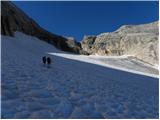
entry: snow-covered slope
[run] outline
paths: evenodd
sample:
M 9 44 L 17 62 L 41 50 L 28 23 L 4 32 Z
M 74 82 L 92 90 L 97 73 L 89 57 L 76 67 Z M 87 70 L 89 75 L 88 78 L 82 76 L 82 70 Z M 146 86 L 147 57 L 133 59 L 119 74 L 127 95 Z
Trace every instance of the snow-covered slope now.
M 2 118 L 158 118 L 158 82 L 159 82 L 157 78 L 137 74 L 111 68 L 94 63 L 74 60 L 74 58 L 67 59 L 71 56 L 71 54 L 62 52 L 50 45 L 33 37 L 28 36 L 21 33 L 16 33 L 15 38 L 4 36 L 2 36 L 2 79 L 1 83 L 2 93 L 2 112 L 1 114 Z M 50 56 L 53 62 L 50 68 L 42 64 L 41 59 L 44 55 Z M 85 56 L 81 56 L 81 60 L 83 58 L 89 61 L 92 59 L 97 60 L 94 58 L 86 59 Z M 51 55 L 46 53 L 55 53 Z
M 159 78 L 158 72 L 158 68 L 149 64 L 143 62 L 139 60 L 132 56 L 98 56 L 92 55 L 88 56 L 82 55 L 71 54 L 61 53 L 50 53 L 48 54 L 58 56 L 74 60 L 82 61 L 85 62 L 99 65 L 115 69 L 119 70 L 133 73 L 137 74 L 144 75 L 152 77 Z

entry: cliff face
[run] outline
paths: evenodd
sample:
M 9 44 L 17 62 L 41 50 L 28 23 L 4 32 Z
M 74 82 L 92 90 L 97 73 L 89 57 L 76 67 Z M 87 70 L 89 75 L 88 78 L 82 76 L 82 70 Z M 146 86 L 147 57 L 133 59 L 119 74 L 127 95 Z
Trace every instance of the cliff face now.
M 28 35 L 34 36 L 49 43 L 62 50 L 76 53 L 81 54 L 85 54 L 112 55 L 132 55 L 142 60 L 151 64 L 158 64 L 159 53 L 158 44 L 159 44 L 158 39 L 159 32 L 158 27 L 158 22 L 148 23 L 150 24 L 136 25 L 126 25 L 121 27 L 116 31 L 108 33 L 103 33 L 99 35 L 95 36 L 85 36 L 81 43 L 76 42 L 74 38 L 68 37 L 64 37 L 50 33 L 39 26 L 34 20 L 29 17 L 22 11 L 13 4 L 13 3 L 5 1 L 1 1 L 1 33 L 2 35 L 13 36 L 16 31 L 22 32 Z
M 158 64 L 158 56 L 159 52 L 158 45 L 159 44 L 158 39 L 159 33 L 158 26 L 158 22 L 154 22 L 152 23 L 140 25 L 127 25 L 120 27 L 117 31 L 109 33 L 103 33 L 97 36 L 92 36 L 84 37 L 84 38 L 81 43 L 83 50 L 84 50 L 90 54 L 107 55 L 132 55 L 145 62 L 152 64 Z
M 40 27 L 34 20 L 29 17 L 22 11 L 18 8 L 12 3 L 7 1 L 1 1 L 1 33 L 2 35 L 13 36 L 16 31 L 22 32 L 28 35 L 34 36 L 51 44 L 52 44 L 58 48 L 62 50 L 77 53 L 79 53 L 79 50 L 76 49 L 80 49 L 80 45 L 79 44 L 75 44 L 75 46 L 69 47 L 68 42 L 67 44 L 67 39 L 61 36 L 56 35 L 49 32 Z

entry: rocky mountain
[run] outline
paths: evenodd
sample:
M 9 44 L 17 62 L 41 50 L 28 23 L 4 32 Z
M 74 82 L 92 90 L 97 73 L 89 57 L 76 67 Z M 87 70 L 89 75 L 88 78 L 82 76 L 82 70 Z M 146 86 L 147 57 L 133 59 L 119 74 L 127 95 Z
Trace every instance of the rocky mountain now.
M 95 36 L 85 36 L 81 43 L 82 49 L 88 53 L 89 54 L 108 55 L 131 55 L 136 57 L 136 58 L 153 65 L 158 64 L 159 55 L 158 51 L 159 52 L 158 46 L 159 46 L 158 38 L 159 34 L 158 21 L 153 23 L 138 25 L 125 25 L 121 27 L 117 30 L 113 32 L 103 33 L 99 35 Z
M 159 59 L 158 52 L 158 43 L 159 45 L 158 38 L 159 33 L 158 26 L 158 22 L 148 23 L 150 24 L 134 25 L 125 25 L 121 27 L 117 30 L 113 32 L 103 33 L 99 35 L 95 36 L 84 36 L 84 38 L 81 43 L 77 42 L 76 41 L 73 37 L 63 37 L 49 32 L 38 25 L 33 19 L 28 16 L 11 2 L 7 1 L 1 1 L 1 34 L 7 36 L 14 36 L 14 33 L 17 31 L 24 33 L 28 35 L 36 37 L 47 42 L 64 51 L 73 52 L 79 54 L 85 54 L 90 55 L 88 54 L 109 55 L 131 55 L 136 57 L 136 58 L 141 60 L 150 64 L 158 64 L 158 57 Z
M 75 42 L 74 46 L 70 47 L 68 39 L 65 38 L 61 36 L 57 35 L 54 34 L 49 32 L 41 27 L 31 18 L 25 14 L 22 10 L 15 6 L 12 2 L 6 1 L 1 1 L 1 34 L 3 35 L 10 36 L 14 36 L 14 33 L 17 31 L 22 32 L 28 35 L 34 36 L 51 44 L 52 44 L 58 48 L 62 50 L 77 53 L 79 53 L 80 48 L 80 44 L 77 43 L 79 42 Z

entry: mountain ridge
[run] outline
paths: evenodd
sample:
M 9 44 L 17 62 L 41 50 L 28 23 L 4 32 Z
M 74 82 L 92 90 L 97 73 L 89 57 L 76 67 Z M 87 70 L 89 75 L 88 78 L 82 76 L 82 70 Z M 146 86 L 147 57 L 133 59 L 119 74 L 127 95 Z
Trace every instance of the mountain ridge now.
M 153 65 L 158 64 L 158 43 L 159 45 L 158 38 L 159 33 L 158 22 L 160 21 L 156 21 L 151 23 L 146 24 L 134 25 L 124 25 L 120 27 L 120 28 L 113 32 L 110 32 L 102 33 L 96 36 L 85 36 L 81 42 L 82 49 L 88 53 L 88 54 L 92 54 L 94 55 L 96 54 L 101 55 L 105 55 L 109 56 L 116 55 L 118 56 L 123 55 L 131 55 L 143 61 Z
M 43 28 L 38 24 L 24 12 L 19 8 L 11 2 L 9 1 L 2 1 L 1 4 L 1 23 L 2 27 L 1 34 L 3 35 L 10 36 L 14 36 L 14 33 L 17 31 L 22 32 L 28 35 L 34 36 L 49 43 L 62 50 L 65 51 L 77 53 L 79 53 L 80 47 L 75 40 L 75 46 L 71 48 L 71 46 L 70 48 L 67 42 L 67 39 L 59 35 L 54 34 L 50 32 L 49 32 Z
M 108 32 L 102 33 L 98 35 L 94 35 L 90 36 L 91 35 L 84 36 L 83 40 L 81 42 L 77 42 L 73 37 L 67 37 L 54 34 L 48 31 L 43 28 L 38 24 L 24 12 L 10 1 L 2 1 L 1 4 L 2 8 L 1 13 L 1 24 L 2 28 L 1 33 L 3 35 L 10 36 L 14 36 L 14 33 L 17 31 L 27 34 L 27 35 L 34 36 L 51 44 L 55 46 L 55 47 L 64 51 L 70 52 L 78 54 L 92 55 L 93 54 L 107 56 L 113 56 L 118 55 L 116 56 L 127 55 L 131 55 L 143 61 L 153 65 L 158 65 L 159 56 L 158 45 L 159 44 L 158 39 L 159 32 L 158 25 L 159 21 L 148 23 L 136 25 L 124 25 L 122 26 L 118 29 L 112 32 Z

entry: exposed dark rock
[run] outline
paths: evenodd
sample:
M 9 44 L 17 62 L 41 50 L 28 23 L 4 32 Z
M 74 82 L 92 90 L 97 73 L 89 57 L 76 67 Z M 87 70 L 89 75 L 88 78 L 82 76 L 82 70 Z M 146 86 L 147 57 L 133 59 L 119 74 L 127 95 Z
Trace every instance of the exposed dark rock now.
M 70 47 L 70 46 L 67 41 L 67 39 L 61 36 L 53 34 L 45 30 L 38 25 L 34 20 L 29 17 L 21 10 L 17 7 L 11 2 L 7 1 L 1 1 L 1 27 L 2 25 L 1 34 L 3 35 L 10 36 L 14 36 L 14 33 L 17 31 L 22 32 L 28 35 L 34 36 L 51 44 L 52 44 L 58 48 L 64 51 L 72 52 L 77 53 L 79 53 L 79 50 L 80 48 L 77 49 L 77 47 L 81 47 L 77 44 L 76 43 L 74 47 Z

